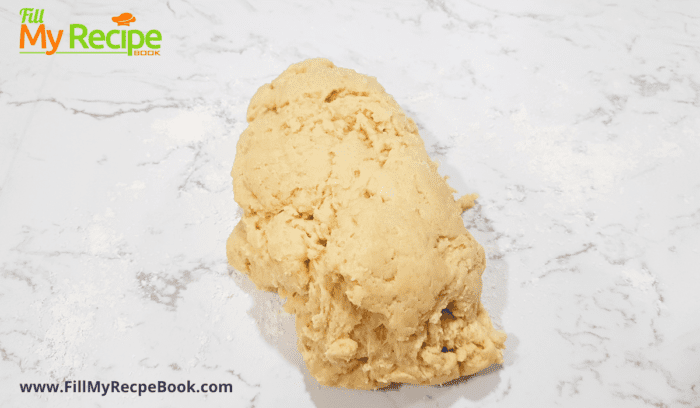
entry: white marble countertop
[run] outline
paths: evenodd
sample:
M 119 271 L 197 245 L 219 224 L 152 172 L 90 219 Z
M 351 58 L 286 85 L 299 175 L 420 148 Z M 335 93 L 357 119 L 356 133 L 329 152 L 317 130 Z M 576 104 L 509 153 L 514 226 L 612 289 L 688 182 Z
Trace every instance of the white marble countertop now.
M 700 407 L 700 136 L 700 2 L 653 2 L 553 1 L 225 2 L 172 0 L 156 2 L 76 3 L 48 0 L 36 5 L 13 0 L 0 6 L 0 345 L 0 407 L 190 407 L 195 406 L 292 407 Z M 465 224 L 487 251 L 483 300 L 498 326 L 509 334 L 503 366 L 445 387 L 404 386 L 388 391 L 351 391 L 322 387 L 308 374 L 296 350 L 292 317 L 281 313 L 278 296 L 257 291 L 247 279 L 226 265 L 225 240 L 240 217 L 229 175 L 251 95 L 293 63 L 319 56 L 376 78 L 418 124 L 428 151 L 460 194 L 479 193 L 478 206 L 464 214 Z M 65 30 L 57 51 L 69 51 L 69 25 L 80 24 L 93 29 L 161 30 L 160 56 L 19 54 L 20 9 L 41 6 L 46 30 Z M 64 384 L 66 380 L 136 383 L 232 384 L 228 393 L 21 393 L 20 383 Z M 127 11 L 137 17 L 130 27 L 118 27 L 110 18 Z

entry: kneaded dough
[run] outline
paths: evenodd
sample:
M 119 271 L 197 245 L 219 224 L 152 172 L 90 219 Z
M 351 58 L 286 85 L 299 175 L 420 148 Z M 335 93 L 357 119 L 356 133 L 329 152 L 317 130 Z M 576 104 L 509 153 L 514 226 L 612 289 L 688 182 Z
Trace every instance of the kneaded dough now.
M 297 344 L 310 372 L 323 385 L 374 390 L 394 383 L 437 384 L 475 373 L 495 363 L 501 363 L 506 333 L 494 329 L 480 298 L 485 261 L 484 250 L 464 227 L 460 213 L 474 205 L 475 194 L 454 201 L 453 190 L 437 172 L 437 164 L 430 159 L 414 123 L 375 79 L 337 66 L 325 59 L 311 59 L 292 65 L 271 83 L 261 87 L 253 97 L 247 112 L 248 127 L 240 136 L 232 172 L 235 199 L 245 213 L 227 241 L 228 263 L 249 276 L 259 289 L 277 292 L 286 299 L 285 310 L 296 315 Z

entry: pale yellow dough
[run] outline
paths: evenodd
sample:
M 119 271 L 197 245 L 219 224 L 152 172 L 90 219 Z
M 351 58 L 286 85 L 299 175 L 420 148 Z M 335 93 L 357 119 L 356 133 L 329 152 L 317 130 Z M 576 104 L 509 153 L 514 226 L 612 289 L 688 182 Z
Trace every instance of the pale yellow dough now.
M 249 125 L 240 137 L 232 172 L 235 200 L 243 209 L 244 215 L 227 241 L 228 263 L 249 276 L 259 289 L 275 291 L 287 299 L 284 309 L 296 315 L 297 344 L 310 372 L 323 385 L 373 390 L 395 383 L 438 384 L 476 372 L 501 361 L 506 334 L 493 328 L 489 315 L 480 302 L 481 276 L 485 267 L 484 251 L 463 225 L 460 213 L 474 204 L 475 194 L 454 201 L 452 190 L 428 156 L 415 124 L 375 79 L 337 66 L 325 59 L 311 59 L 292 65 L 270 84 L 263 85 L 252 98 L 247 114 Z

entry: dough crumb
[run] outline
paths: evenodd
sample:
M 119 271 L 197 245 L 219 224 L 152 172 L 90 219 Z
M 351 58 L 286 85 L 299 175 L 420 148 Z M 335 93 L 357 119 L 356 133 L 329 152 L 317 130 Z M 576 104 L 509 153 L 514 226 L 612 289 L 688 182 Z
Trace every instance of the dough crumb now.
M 474 194 L 469 194 L 465 195 L 458 200 L 457 199 L 457 203 L 458 207 L 462 210 L 460 211 L 463 212 L 474 207 L 475 203 L 475 200 L 479 197 L 478 194 L 472 193 Z
M 460 214 L 475 205 L 476 193 L 454 200 L 454 191 L 438 173 L 438 165 L 429 158 L 415 124 L 375 79 L 337 66 L 320 57 L 293 64 L 270 84 L 263 85 L 253 97 L 247 111 L 248 128 L 241 134 L 232 171 L 234 198 L 245 214 L 228 239 L 226 247 L 229 264 L 248 275 L 260 290 L 275 291 L 286 300 L 285 310 L 296 315 L 297 345 L 311 374 L 323 385 L 361 389 L 378 389 L 395 383 L 438 384 L 477 372 L 493 364 L 501 363 L 506 333 L 496 330 L 480 300 L 485 259 L 483 248 L 465 228 Z

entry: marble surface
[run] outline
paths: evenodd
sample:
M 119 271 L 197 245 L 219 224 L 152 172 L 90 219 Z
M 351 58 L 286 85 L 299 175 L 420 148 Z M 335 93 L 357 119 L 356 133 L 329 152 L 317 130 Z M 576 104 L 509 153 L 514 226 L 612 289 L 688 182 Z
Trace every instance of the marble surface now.
M 161 56 L 19 54 L 20 8 L 38 6 L 13 0 L 0 5 L 0 321 L 0 405 L 4 407 L 177 407 L 184 406 L 293 407 L 514 407 L 531 406 L 700 407 L 700 252 L 700 3 L 688 1 L 495 1 L 224 2 L 172 0 L 156 2 L 43 2 L 45 27 L 55 32 L 76 23 L 105 30 L 118 28 L 110 18 L 129 11 L 137 18 L 130 28 L 163 32 Z M 503 365 L 443 387 L 405 386 L 375 393 L 321 387 L 309 376 L 296 350 L 292 317 L 281 312 L 278 296 L 257 291 L 246 277 L 226 265 L 225 240 L 240 217 L 229 175 L 250 96 L 291 64 L 318 55 L 376 78 L 418 124 L 428 151 L 460 194 L 479 193 L 478 205 L 464 214 L 465 224 L 487 251 L 483 299 L 496 324 L 509 334 Z M 231 393 L 21 393 L 20 383 L 62 383 L 69 380 L 133 383 L 231 383 Z

